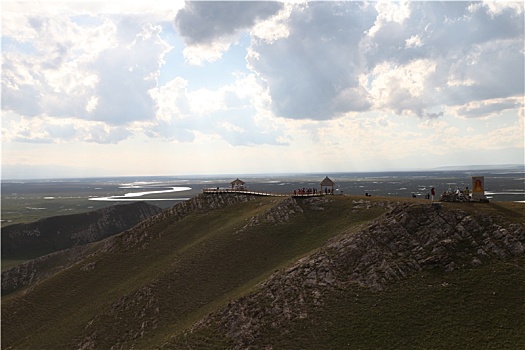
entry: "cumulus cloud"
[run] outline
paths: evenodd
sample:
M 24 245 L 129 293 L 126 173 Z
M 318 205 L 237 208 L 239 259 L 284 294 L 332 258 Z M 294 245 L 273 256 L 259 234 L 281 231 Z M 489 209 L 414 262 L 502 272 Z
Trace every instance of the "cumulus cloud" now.
M 462 105 L 454 109 L 454 113 L 458 116 L 468 118 L 491 117 L 496 116 L 505 111 L 523 109 L 523 97 L 517 97 L 515 98 L 499 98 L 480 101 L 473 101 Z
M 195 65 L 200 65 L 204 62 L 212 62 L 221 58 L 224 51 L 228 50 L 240 32 L 251 28 L 262 21 L 276 14 L 283 8 L 283 4 L 278 2 L 258 1 L 187 1 L 184 8 L 179 11 L 174 20 L 175 27 L 188 46 L 184 50 L 184 55 L 188 63 Z
M 119 46 L 103 51 L 91 66 L 98 78 L 94 93 L 98 98 L 98 103 L 88 117 L 117 125 L 136 120 L 150 120 L 156 115 L 155 105 L 149 91 L 156 87 L 160 67 L 165 53 L 170 50 L 170 46 L 159 37 L 160 27 L 149 24 L 138 23 L 124 27 L 134 29 L 123 30 L 125 38 Z
M 3 15 L 2 89 L 2 112 L 11 115 L 4 124 L 4 140 L 30 142 L 76 142 L 115 143 L 137 134 L 176 143 L 197 142 L 203 137 L 223 140 L 232 145 L 281 145 L 295 142 L 295 131 L 306 127 L 312 139 L 345 147 L 344 139 L 361 145 L 369 130 L 393 127 L 392 114 L 414 116 L 436 123 L 451 114 L 461 120 L 483 117 L 494 119 L 510 112 L 523 113 L 524 25 L 522 3 L 413 2 L 401 3 L 365 2 L 322 2 L 290 3 L 268 2 L 209 2 L 189 1 L 168 21 L 166 15 L 55 11 L 52 15 L 37 11 L 18 11 L 11 16 Z M 235 41 L 243 59 L 227 61 L 223 54 Z M 324 123 L 338 129 L 341 141 L 330 141 L 334 130 L 321 127 Z M 208 64 L 202 72 L 184 63 Z M 382 144 L 381 151 L 390 149 L 388 144 Z M 393 136 L 413 136 L 399 133 Z
M 17 116 L 7 112 L 3 117 L 3 123 L 2 137 L 5 142 L 51 143 L 83 142 L 109 144 L 115 144 L 125 139 L 131 135 L 130 131 L 126 127 L 110 126 L 102 122 L 90 122 L 81 120 L 74 118 L 60 118 L 41 116 L 29 118 Z
M 271 42 L 260 40 L 253 45 L 248 59 L 251 69 L 257 72 L 267 85 L 271 96 L 274 113 L 279 116 L 296 119 L 328 119 L 345 112 L 366 110 L 370 107 L 369 96 L 359 83 L 359 74 L 364 68 L 365 63 L 358 47 L 363 32 L 373 24 L 376 12 L 374 8 L 358 3 L 313 2 L 306 5 L 298 5 L 291 13 L 288 22 L 288 36 Z
M 283 3 L 268 1 L 187 1 L 184 8 L 179 11 L 176 16 L 174 22 L 177 29 L 188 45 L 201 44 L 210 44 L 220 38 L 233 36 L 242 30 L 248 29 L 258 22 L 274 15 L 283 7 Z
M 265 118 L 259 118 L 263 112 L 264 103 L 260 103 L 260 97 L 264 98 L 264 91 L 261 91 L 253 75 L 241 77 L 233 84 L 224 86 L 216 90 L 212 90 L 204 88 L 192 91 L 188 90 L 188 82 L 181 78 L 174 79 L 164 86 L 152 91 L 152 95 L 157 105 L 157 112 L 156 121 L 143 127 L 148 136 L 160 138 L 171 141 L 184 142 L 195 141 L 197 133 L 219 138 L 233 145 L 251 146 L 265 144 L 279 145 L 286 143 L 283 132 L 278 128 L 279 122 L 275 120 L 269 121 Z
M 287 35 L 272 41 L 265 40 L 255 41 L 248 56 L 249 67 L 262 78 L 270 93 L 274 114 L 287 118 L 324 120 L 339 117 L 349 112 L 374 110 L 419 116 L 423 118 L 441 116 L 428 111 L 445 106 L 459 106 L 472 102 L 523 95 L 524 60 L 523 55 L 523 5 L 510 4 L 494 6 L 481 3 L 450 2 L 366 3 L 315 2 L 295 5 L 287 22 Z
M 129 124 L 138 121 L 154 120 L 156 113 L 156 105 L 149 91 L 156 87 L 160 68 L 163 63 L 163 57 L 171 48 L 160 36 L 161 26 L 149 23 L 146 18 L 138 15 L 118 17 L 118 22 L 105 16 L 63 14 L 56 16 L 49 16 L 33 14 L 23 15 L 18 14 L 19 21 L 8 26 L 3 38 L 9 45 L 3 53 L 2 74 L 2 109 L 21 116 L 26 120 L 31 117 L 34 131 L 22 133 L 12 139 L 20 141 L 59 142 L 82 139 L 87 142 L 113 143 L 124 139 L 132 134 L 128 130 Z M 63 129 L 62 120 L 77 125 L 68 129 L 73 135 L 52 131 Z
M 426 60 L 433 69 L 433 74 L 428 74 L 424 82 L 425 91 L 418 96 L 412 93 L 407 94 L 415 100 L 408 103 L 409 110 L 420 116 L 429 115 L 425 110 L 437 105 L 462 105 L 471 101 L 523 95 L 523 80 L 515 77 L 523 75 L 523 18 L 522 11 L 516 11 L 513 5 L 501 11 L 496 15 L 484 6 L 465 3 L 410 2 L 410 16 L 405 18 L 402 25 L 397 26 L 396 35 L 392 35 L 392 24 L 383 23 L 372 36 L 366 38 L 372 48 L 366 52 L 367 61 L 377 65 L 387 61 L 395 70 L 413 65 L 416 61 Z M 385 103 L 390 108 L 399 104 L 378 99 L 378 105 Z M 392 92 L 399 88 L 394 84 L 385 87 Z M 416 41 L 419 45 L 405 45 Z

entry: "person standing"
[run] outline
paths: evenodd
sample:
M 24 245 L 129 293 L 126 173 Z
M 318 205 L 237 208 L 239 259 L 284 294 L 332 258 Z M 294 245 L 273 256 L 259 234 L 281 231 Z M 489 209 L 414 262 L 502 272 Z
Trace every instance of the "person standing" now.
M 435 194 L 435 190 L 433 186 L 431 189 L 431 203 L 433 202 Z

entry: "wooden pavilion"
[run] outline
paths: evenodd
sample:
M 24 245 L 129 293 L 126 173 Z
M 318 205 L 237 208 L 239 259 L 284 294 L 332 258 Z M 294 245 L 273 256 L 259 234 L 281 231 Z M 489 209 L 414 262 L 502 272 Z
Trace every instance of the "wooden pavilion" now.
M 244 186 L 245 184 L 246 183 L 238 178 L 231 182 L 232 189 L 237 190 L 244 190 L 245 188 Z
M 328 176 L 326 176 L 325 179 L 322 180 L 320 184 L 321 188 L 321 193 L 329 193 L 334 194 L 334 188 L 335 182 L 328 178 Z

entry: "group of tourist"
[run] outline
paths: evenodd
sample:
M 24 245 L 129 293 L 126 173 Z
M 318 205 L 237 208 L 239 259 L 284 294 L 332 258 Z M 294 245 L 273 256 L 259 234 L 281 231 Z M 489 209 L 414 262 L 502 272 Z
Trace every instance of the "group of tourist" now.
M 470 201 L 471 197 L 470 195 L 470 191 L 468 187 L 466 187 L 463 191 L 458 189 L 454 190 L 453 191 L 450 187 L 447 191 L 442 193 L 440 200 L 446 202 L 466 202 Z
M 296 195 L 310 195 L 314 194 L 314 195 L 318 193 L 317 189 L 313 188 L 303 188 L 301 189 L 297 189 L 293 191 L 293 194 Z
M 297 189 L 293 191 L 293 195 L 295 196 L 300 195 L 316 195 L 319 193 L 323 194 L 323 190 L 319 191 L 315 188 L 304 188 L 300 189 Z M 328 188 L 325 188 L 324 190 L 324 194 L 334 194 L 332 190 Z
M 460 201 L 469 200 L 470 198 L 470 191 L 468 187 L 466 187 L 463 191 L 458 189 L 454 190 L 453 190 L 449 187 L 448 191 L 443 192 L 440 199 L 442 201 Z M 436 188 L 432 187 L 431 191 L 432 192 L 425 195 L 425 199 L 429 199 L 434 200 L 435 193 L 435 189 Z M 412 194 L 412 198 L 416 198 L 416 194 Z

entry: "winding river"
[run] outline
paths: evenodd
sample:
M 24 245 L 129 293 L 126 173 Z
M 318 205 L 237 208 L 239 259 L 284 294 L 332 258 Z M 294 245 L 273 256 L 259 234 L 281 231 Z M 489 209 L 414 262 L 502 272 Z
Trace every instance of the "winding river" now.
M 103 197 L 90 197 L 89 200 L 98 201 L 183 201 L 191 198 L 140 198 L 147 195 L 163 193 L 169 193 L 185 191 L 191 190 L 191 187 L 168 187 L 168 189 L 157 190 L 151 191 L 137 192 L 133 192 L 127 193 L 123 195 Z M 142 189 L 150 187 L 135 186 L 131 186 L 119 187 L 125 189 L 127 188 L 132 189 Z

